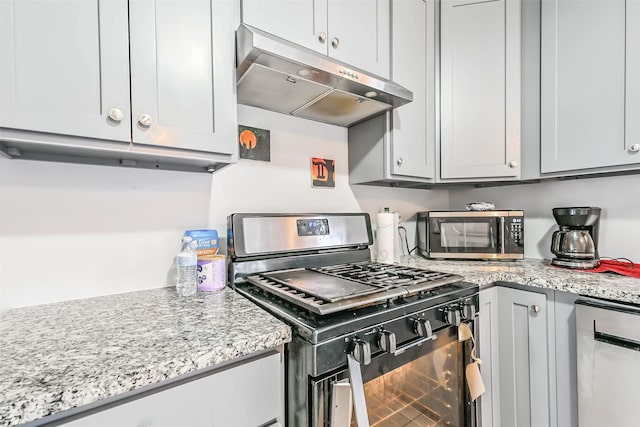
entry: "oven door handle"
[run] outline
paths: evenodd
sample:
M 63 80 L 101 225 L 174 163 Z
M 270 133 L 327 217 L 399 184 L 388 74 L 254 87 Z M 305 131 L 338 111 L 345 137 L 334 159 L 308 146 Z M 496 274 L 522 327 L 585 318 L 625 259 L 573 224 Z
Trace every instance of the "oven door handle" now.
M 432 334 L 432 335 L 413 341 L 403 346 L 397 348 L 395 352 L 391 353 L 395 356 L 397 356 L 403 353 L 407 350 L 414 347 L 419 346 L 428 341 L 434 340 L 437 338 L 436 334 Z

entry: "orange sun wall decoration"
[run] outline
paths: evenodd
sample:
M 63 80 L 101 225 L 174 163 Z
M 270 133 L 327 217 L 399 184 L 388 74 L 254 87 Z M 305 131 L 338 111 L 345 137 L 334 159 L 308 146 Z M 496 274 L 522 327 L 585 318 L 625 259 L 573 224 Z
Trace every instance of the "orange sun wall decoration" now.
M 262 161 L 270 161 L 270 131 L 268 130 L 239 125 L 238 128 L 239 155 L 240 159 L 248 159 Z

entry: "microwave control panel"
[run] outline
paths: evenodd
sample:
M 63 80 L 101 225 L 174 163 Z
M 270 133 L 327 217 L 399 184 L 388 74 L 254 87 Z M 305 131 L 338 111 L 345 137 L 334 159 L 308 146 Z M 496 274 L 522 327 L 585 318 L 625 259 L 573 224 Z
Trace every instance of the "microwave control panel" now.
M 523 217 L 509 217 L 510 227 L 510 236 L 514 247 L 524 247 L 523 226 Z

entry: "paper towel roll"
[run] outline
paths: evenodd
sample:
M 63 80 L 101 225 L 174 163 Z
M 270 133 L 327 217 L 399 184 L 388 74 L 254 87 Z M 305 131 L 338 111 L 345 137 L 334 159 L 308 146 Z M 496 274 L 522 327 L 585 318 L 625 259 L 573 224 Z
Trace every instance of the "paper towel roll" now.
M 392 263 L 394 260 L 394 239 L 395 235 L 394 228 L 394 214 L 389 212 L 377 213 L 376 219 L 377 227 L 376 233 L 377 241 L 377 261 L 380 262 Z
M 394 245 L 394 255 L 393 259 L 396 263 L 400 261 L 400 257 L 402 254 L 402 250 L 399 229 L 400 216 L 399 212 L 393 212 L 393 223 Z

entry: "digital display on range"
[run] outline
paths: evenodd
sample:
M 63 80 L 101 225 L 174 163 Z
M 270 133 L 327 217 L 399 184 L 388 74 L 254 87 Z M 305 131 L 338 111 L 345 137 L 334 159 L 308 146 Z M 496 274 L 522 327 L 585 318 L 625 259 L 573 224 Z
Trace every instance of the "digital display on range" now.
M 329 234 L 329 230 L 328 219 L 298 219 L 297 224 L 298 236 L 320 236 Z

